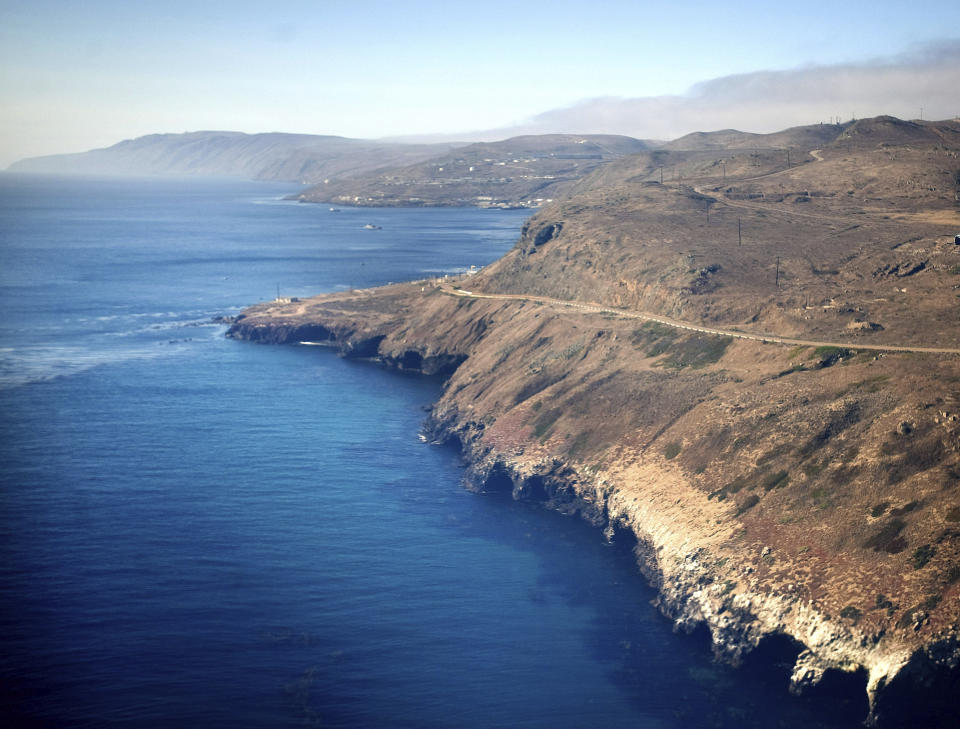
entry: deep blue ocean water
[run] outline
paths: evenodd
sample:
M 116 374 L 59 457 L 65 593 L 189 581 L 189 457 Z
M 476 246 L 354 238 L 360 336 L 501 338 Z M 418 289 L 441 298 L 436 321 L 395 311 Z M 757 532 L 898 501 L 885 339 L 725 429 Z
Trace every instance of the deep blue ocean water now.
M 340 210 L 282 201 L 294 186 L 233 181 L 72 179 L 5 174 L 0 183 L 0 725 L 68 727 L 498 727 L 684 729 L 695 727 L 855 727 L 863 704 L 822 695 L 803 700 L 787 696 L 784 669 L 767 659 L 738 671 L 713 664 L 705 637 L 677 635 L 658 613 L 625 545 L 606 545 L 598 529 L 538 507 L 461 489 L 458 454 L 417 439 L 424 408 L 439 395 L 440 382 L 343 360 L 320 348 L 265 346 L 227 340 L 212 319 L 278 293 L 295 296 L 416 278 L 488 263 L 513 245 L 525 215 L 520 212 L 468 210 Z

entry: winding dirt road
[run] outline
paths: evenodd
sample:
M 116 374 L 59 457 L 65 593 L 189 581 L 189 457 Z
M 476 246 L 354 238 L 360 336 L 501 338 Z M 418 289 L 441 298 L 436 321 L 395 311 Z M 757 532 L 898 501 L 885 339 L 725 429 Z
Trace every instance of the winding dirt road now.
M 465 298 L 536 302 L 575 309 L 587 313 L 596 313 L 614 315 L 620 317 L 658 323 L 673 328 L 706 334 L 794 346 L 833 347 L 868 351 L 960 355 L 960 348 L 895 345 L 810 340 L 785 337 L 773 334 L 745 332 L 733 329 L 715 328 L 649 313 L 609 307 L 594 303 L 583 303 L 540 296 L 517 294 L 488 294 L 466 290 L 450 284 L 444 284 L 440 288 L 444 294 Z M 723 195 L 715 197 L 719 204 L 731 207 L 782 215 L 836 221 L 848 221 L 853 219 L 847 216 L 833 216 L 820 213 L 810 213 L 771 207 L 743 201 L 731 200 Z M 713 197 L 717 194 L 695 185 L 691 188 L 699 194 Z M 824 162 L 819 149 L 809 151 L 816 162 Z M 777 170 L 757 177 L 766 177 L 781 171 Z
M 538 296 L 514 294 L 488 294 L 466 290 L 449 285 L 439 287 L 444 294 L 464 298 L 535 302 L 574 309 L 586 313 L 608 314 L 625 318 L 652 322 L 678 329 L 719 336 L 794 346 L 833 347 L 870 351 L 945 354 L 960 355 L 960 348 L 907 346 L 809 340 L 792 338 L 762 333 L 751 333 L 730 329 L 714 328 L 648 313 L 609 307 L 593 303 L 583 303 Z

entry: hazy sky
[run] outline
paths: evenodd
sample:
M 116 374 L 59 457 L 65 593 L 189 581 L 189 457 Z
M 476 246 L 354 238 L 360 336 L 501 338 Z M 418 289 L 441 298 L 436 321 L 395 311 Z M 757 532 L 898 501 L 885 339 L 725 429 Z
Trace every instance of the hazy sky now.
M 910 117 L 947 117 L 960 113 L 960 2 L 953 0 L 846 2 L 631 2 L 554 0 L 544 3 L 428 1 L 303 2 L 74 0 L 0 1 L 0 168 L 23 156 L 90 149 L 148 133 L 211 129 L 300 132 L 365 137 L 444 133 L 467 138 L 467 132 L 489 129 L 563 131 L 616 131 L 642 137 L 674 136 L 693 130 L 732 126 L 751 131 L 769 131 L 788 124 L 826 121 L 830 115 L 889 113 Z

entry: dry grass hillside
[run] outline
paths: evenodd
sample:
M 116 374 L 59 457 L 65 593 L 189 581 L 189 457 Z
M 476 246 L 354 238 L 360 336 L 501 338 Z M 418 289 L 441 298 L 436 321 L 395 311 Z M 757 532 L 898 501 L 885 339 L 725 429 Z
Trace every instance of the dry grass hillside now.
M 628 137 L 613 135 L 569 135 L 553 134 L 523 136 L 492 143 L 479 143 L 461 147 L 423 162 L 402 167 L 384 165 L 385 169 L 344 180 L 331 180 L 311 188 L 298 196 L 302 201 L 364 206 L 431 206 L 538 207 L 548 201 L 562 196 L 574 181 L 612 160 L 647 149 L 647 143 Z
M 960 642 L 960 256 L 957 190 L 960 123 L 912 123 L 882 117 L 839 127 L 807 127 L 717 150 L 708 134 L 694 140 L 699 148 L 649 151 L 609 163 L 575 184 L 569 195 L 530 218 L 516 247 L 499 261 L 453 287 L 432 281 L 251 308 L 232 328 L 232 336 L 272 342 L 323 341 L 350 355 L 374 357 L 403 369 L 449 373 L 444 394 L 432 411 L 427 431 L 436 439 L 457 441 L 469 465 L 468 482 L 477 489 L 502 489 L 590 519 L 614 539 L 633 539 L 641 568 L 660 591 L 660 608 L 680 626 L 707 625 L 718 656 L 735 662 L 769 636 L 788 636 L 797 648 L 791 686 L 802 691 L 831 671 L 859 672 L 871 698 L 872 718 L 892 726 L 952 726 Z M 809 340 L 799 345 L 707 334 L 644 319 L 649 314 L 716 328 Z M 886 352 L 870 348 L 881 344 L 952 347 L 958 353 Z M 569 306 L 583 301 L 603 304 L 606 310 Z
M 517 291 L 600 302 L 751 330 L 879 342 L 958 344 L 957 309 L 960 280 L 960 248 L 953 243 L 960 224 L 956 195 L 960 181 L 960 123 L 919 124 L 881 118 L 848 125 L 819 150 L 792 148 L 788 166 L 786 149 L 669 152 L 660 150 L 614 162 L 577 184 L 570 198 L 544 209 L 528 222 L 521 245 L 483 274 L 477 287 L 500 292 Z M 809 138 L 809 128 L 801 128 L 796 138 Z

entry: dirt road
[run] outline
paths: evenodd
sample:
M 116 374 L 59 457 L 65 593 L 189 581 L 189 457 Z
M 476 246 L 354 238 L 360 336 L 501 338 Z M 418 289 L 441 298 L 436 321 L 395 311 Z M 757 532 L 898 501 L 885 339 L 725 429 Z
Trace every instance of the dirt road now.
M 857 342 L 836 342 L 798 339 L 763 333 L 750 333 L 732 329 L 714 328 L 648 313 L 608 307 L 599 304 L 568 301 L 546 297 L 517 294 L 488 294 L 466 290 L 445 284 L 441 289 L 444 294 L 466 298 L 539 302 L 539 303 L 570 308 L 589 313 L 609 314 L 621 317 L 659 323 L 673 328 L 706 334 L 794 346 L 834 347 L 870 351 L 947 354 L 960 355 L 960 348 L 928 347 L 872 344 Z

